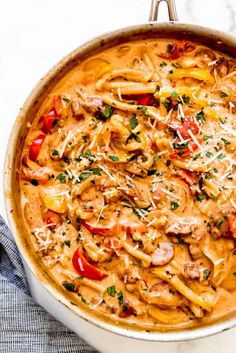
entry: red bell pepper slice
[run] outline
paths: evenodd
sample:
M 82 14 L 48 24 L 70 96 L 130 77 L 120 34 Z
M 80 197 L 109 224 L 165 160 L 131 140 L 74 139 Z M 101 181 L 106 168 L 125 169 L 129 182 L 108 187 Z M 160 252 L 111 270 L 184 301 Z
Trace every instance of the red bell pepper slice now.
M 43 142 L 45 138 L 45 136 L 44 134 L 40 134 L 32 143 L 29 150 L 29 157 L 32 161 L 36 162 L 37 159 Z
M 122 311 L 119 315 L 119 317 L 124 318 L 125 318 L 133 314 L 135 313 L 133 312 L 135 312 L 133 307 L 128 305 L 124 305 L 122 309 Z
M 44 220 L 48 226 L 50 223 L 50 226 L 48 227 L 50 230 L 54 230 L 59 223 L 60 225 L 60 221 L 61 219 L 59 214 L 53 211 L 49 210 L 47 210 L 44 215 Z
M 116 234 L 118 229 L 118 225 L 116 224 L 110 227 L 103 227 L 95 225 L 90 224 L 90 223 L 85 220 L 83 220 L 82 223 L 86 229 L 92 233 L 93 234 L 108 236 L 111 236 Z
M 171 153 L 170 154 L 170 158 L 173 159 L 180 159 L 188 157 L 191 153 L 197 149 L 198 149 L 198 147 L 195 142 L 190 141 L 188 145 L 190 147 L 188 148 L 182 148 L 175 151 Z M 198 139 L 199 143 L 203 140 L 199 139 Z
M 194 117 L 187 117 L 184 121 L 182 125 L 173 129 L 178 131 L 180 131 L 179 132 L 183 138 L 187 138 L 191 137 L 189 133 L 190 129 L 195 136 L 198 133 L 199 129 L 199 128 L 196 122 Z
M 58 116 L 55 109 L 53 107 L 49 112 L 48 114 L 43 117 L 43 125 L 42 129 L 45 134 L 49 133 L 52 129 L 56 123 L 57 121 L 57 116 Z
M 173 59 L 173 60 L 177 59 L 182 56 L 185 52 L 190 52 L 194 50 L 195 49 L 195 45 L 192 42 L 183 40 L 182 41 L 178 41 L 174 43 L 172 48 L 170 51 L 170 52 L 163 54 L 161 56 L 167 59 Z
M 101 280 L 107 277 L 107 275 L 100 270 L 94 266 L 90 264 L 84 255 L 83 252 L 78 249 L 77 249 L 74 254 L 72 259 L 72 263 L 76 271 L 82 276 L 89 279 L 94 280 Z
M 145 106 L 152 105 L 153 101 L 153 96 L 148 94 L 144 94 L 139 96 L 137 101 L 137 105 Z

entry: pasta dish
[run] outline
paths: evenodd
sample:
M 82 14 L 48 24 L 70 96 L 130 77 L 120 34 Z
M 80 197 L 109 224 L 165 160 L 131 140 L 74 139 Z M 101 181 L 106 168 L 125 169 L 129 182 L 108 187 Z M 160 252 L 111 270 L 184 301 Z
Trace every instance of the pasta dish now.
M 94 312 L 105 320 L 112 319 L 115 325 L 124 324 L 143 330 L 173 330 L 199 326 L 227 316 L 236 309 L 236 182 L 236 60 L 196 42 L 161 38 L 130 42 L 103 50 L 80 62 L 55 85 L 40 107 L 29 128 L 22 153 L 19 172 L 22 216 L 33 248 L 40 256 L 42 264 L 73 303 Z

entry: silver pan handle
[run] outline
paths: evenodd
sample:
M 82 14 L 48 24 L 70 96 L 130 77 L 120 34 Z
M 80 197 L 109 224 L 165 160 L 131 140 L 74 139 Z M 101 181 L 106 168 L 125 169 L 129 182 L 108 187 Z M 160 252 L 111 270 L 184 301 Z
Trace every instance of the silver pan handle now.
M 169 19 L 169 21 L 178 21 L 177 13 L 175 4 L 175 0 L 152 0 L 151 8 L 149 17 L 149 21 L 157 21 L 158 17 L 158 12 L 160 3 L 163 1 L 165 1 L 167 5 L 168 9 Z

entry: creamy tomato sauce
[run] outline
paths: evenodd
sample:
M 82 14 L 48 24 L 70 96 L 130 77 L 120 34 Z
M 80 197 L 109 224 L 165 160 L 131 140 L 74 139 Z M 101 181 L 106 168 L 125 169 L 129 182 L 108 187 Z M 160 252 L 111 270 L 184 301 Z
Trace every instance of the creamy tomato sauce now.
M 111 48 L 91 57 L 77 66 L 58 82 L 40 108 L 29 130 L 22 153 L 20 172 L 22 214 L 31 238 L 32 246 L 40 256 L 44 265 L 55 280 L 79 305 L 86 307 L 103 317 L 141 329 L 158 330 L 178 329 L 206 324 L 233 312 L 236 307 L 236 252 L 235 248 L 236 228 L 236 186 L 235 179 L 236 119 L 236 61 L 222 54 L 193 42 L 162 39 L 158 40 L 151 39 L 124 44 Z

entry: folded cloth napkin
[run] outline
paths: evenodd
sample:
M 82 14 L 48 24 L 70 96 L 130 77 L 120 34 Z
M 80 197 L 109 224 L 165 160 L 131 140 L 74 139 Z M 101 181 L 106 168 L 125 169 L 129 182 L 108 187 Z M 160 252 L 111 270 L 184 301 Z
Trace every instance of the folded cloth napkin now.
M 10 232 L 0 215 L 0 353 L 19 353 L 17 352 L 29 353 L 97 353 L 94 349 L 90 347 L 80 338 L 74 333 L 57 321 L 47 313 L 38 305 L 32 299 L 29 294 L 29 290 L 24 270 L 18 251 Z

